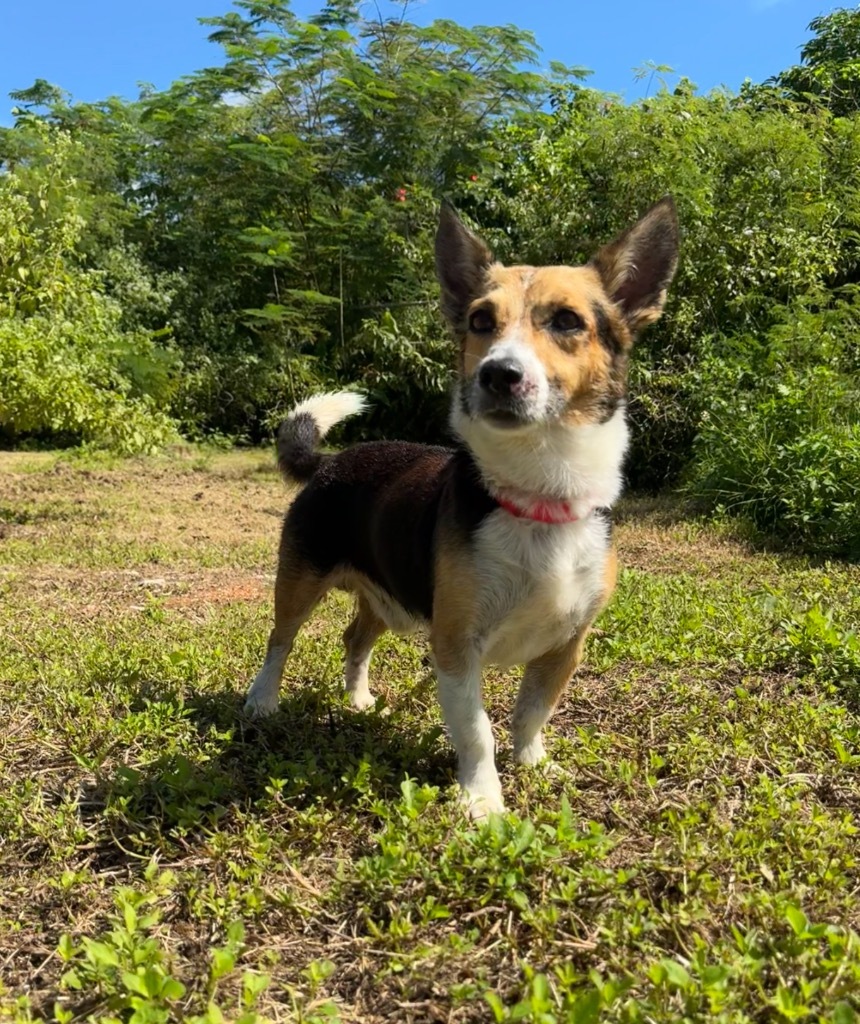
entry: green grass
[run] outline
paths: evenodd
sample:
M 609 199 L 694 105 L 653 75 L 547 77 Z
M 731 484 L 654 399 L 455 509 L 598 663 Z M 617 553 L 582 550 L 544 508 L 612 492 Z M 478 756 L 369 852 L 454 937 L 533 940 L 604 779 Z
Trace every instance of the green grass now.
M 669 506 L 628 502 L 617 535 L 625 571 L 547 739 L 556 767 L 536 771 L 513 765 L 507 753 L 516 674 L 489 674 L 486 689 L 510 814 L 476 829 L 464 817 L 453 790 L 454 758 L 444 736 L 423 640 L 382 639 L 370 674 L 381 699 L 372 712 L 352 713 L 341 695 L 341 633 L 350 617 L 347 597 L 333 595 L 302 633 L 288 666 L 281 713 L 257 727 L 240 717 L 243 691 L 260 664 L 270 613 L 271 575 L 284 494 L 267 454 L 185 454 L 162 460 L 98 464 L 0 455 L 0 917 L 0 1020 L 457 1022 L 852 1021 L 860 1017 L 860 922 L 857 815 L 860 804 L 860 640 L 860 567 L 756 553 L 725 530 L 675 516 Z

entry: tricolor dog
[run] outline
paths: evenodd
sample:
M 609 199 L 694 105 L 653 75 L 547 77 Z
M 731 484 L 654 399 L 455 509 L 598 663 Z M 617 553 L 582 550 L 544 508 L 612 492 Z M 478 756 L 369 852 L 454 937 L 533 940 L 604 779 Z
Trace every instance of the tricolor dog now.
M 356 614 L 345 634 L 345 689 L 355 708 L 372 705 L 367 672 L 374 643 L 387 628 L 401 633 L 428 627 L 443 716 L 458 757 L 458 780 L 474 817 L 504 809 L 491 725 L 482 703 L 483 666 L 526 666 L 511 721 L 515 759 L 531 766 L 545 757 L 542 733 L 581 657 L 587 632 L 613 591 L 617 569 L 607 512 L 619 495 L 628 436 L 625 407 L 628 356 L 637 333 L 660 316 L 677 261 L 678 229 L 674 203 L 667 197 L 584 266 L 502 266 L 447 205 L 442 208 L 436 241 L 436 262 L 444 312 L 459 347 L 459 369 L 449 421 L 458 443 L 452 448 L 397 442 L 359 443 L 333 456 L 318 452 L 320 441 L 335 423 L 362 410 L 364 400 L 354 393 L 322 394 L 297 406 L 280 427 L 277 448 L 282 474 L 304 485 L 284 518 L 275 591 L 275 614 L 265 662 L 249 691 L 245 710 L 258 716 L 277 710 L 281 675 L 297 632 L 330 587 L 344 588 L 357 594 Z

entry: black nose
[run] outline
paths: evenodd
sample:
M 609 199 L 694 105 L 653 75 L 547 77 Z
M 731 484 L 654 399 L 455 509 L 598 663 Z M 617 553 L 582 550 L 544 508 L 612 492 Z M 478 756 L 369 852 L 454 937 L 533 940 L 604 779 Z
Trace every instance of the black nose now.
M 524 378 L 524 368 L 514 359 L 499 359 L 485 362 L 479 372 L 479 382 L 481 386 L 496 395 L 505 396 L 511 395 Z

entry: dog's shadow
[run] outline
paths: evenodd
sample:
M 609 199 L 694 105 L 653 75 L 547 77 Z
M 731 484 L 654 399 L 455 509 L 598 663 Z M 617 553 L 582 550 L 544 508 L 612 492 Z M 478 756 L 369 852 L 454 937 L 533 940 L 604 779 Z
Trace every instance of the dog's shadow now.
M 431 724 L 419 730 L 404 725 L 396 711 L 379 704 L 365 712 L 351 710 L 341 697 L 306 680 L 297 680 L 285 687 L 278 713 L 260 721 L 250 720 L 242 710 L 243 699 L 235 691 L 199 692 L 183 701 L 179 714 L 194 728 L 194 742 L 167 743 L 164 753 L 138 766 L 119 766 L 103 781 L 101 795 L 116 837 L 150 835 L 168 839 L 225 826 L 223 821 L 231 816 L 281 817 L 288 828 L 290 819 L 317 805 L 331 812 L 348 807 L 372 813 L 374 802 L 399 798 L 401 784 L 406 776 L 443 788 L 455 781 L 455 756 L 442 739 L 442 728 Z M 140 695 L 141 708 L 166 696 L 152 683 Z

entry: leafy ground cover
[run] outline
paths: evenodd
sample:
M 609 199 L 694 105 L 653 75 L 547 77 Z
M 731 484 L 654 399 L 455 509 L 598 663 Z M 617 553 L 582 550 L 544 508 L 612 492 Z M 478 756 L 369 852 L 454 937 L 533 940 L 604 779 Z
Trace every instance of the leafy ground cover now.
M 258 666 L 268 625 L 277 531 L 286 498 L 266 453 L 177 453 L 159 460 L 80 462 L 49 455 L 0 454 L 0 1020 L 457 1022 L 488 1021 L 852 1021 L 860 1009 L 860 957 L 857 844 L 860 668 L 860 566 L 757 551 L 736 534 L 683 515 L 671 502 L 627 501 L 617 531 L 623 569 L 618 594 L 589 643 L 588 658 L 548 736 L 555 768 L 536 772 L 510 764 L 506 726 L 516 688 L 513 675 L 489 674 L 487 688 L 511 814 L 476 829 L 464 819 L 452 791 L 454 761 L 442 731 L 424 640 L 382 639 L 371 672 L 380 701 L 368 713 L 351 713 L 340 694 L 341 636 L 350 612 L 346 597 L 331 597 L 301 635 L 288 668 L 281 713 L 260 727 L 241 719 L 242 692 Z

